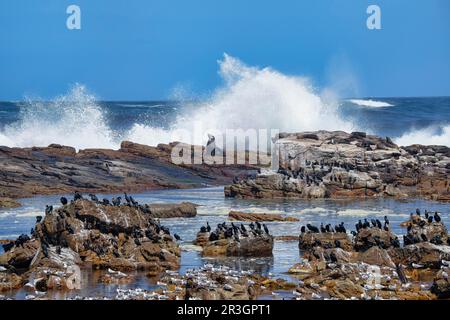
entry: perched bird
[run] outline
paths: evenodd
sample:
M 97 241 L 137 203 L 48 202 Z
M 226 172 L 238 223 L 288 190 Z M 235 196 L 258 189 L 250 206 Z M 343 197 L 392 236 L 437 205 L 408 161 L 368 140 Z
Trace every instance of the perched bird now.
M 46 214 L 51 214 L 53 210 L 53 206 L 49 205 L 46 205 L 45 214 L 48 215 Z
M 320 226 L 320 230 L 322 233 L 326 233 L 327 231 L 322 222 Z
M 433 216 L 428 216 L 427 221 L 429 222 L 427 223 L 432 223 L 433 221 Z
M 211 228 L 208 222 L 206 222 L 207 226 L 206 225 L 207 232 L 210 232 L 211 230 Z
M 434 218 L 435 222 L 439 223 L 440 221 L 441 223 L 441 218 L 438 213 L 437 210 L 434 215 Z
M 67 205 L 68 201 L 66 197 L 62 197 L 61 196 L 60 201 L 63 206 Z
M 99 201 L 98 197 L 94 194 L 90 193 L 92 194 L 89 194 L 89 196 L 91 200 L 92 201 L 98 203 L 96 202 L 100 202 Z
M 241 223 L 241 230 L 242 232 L 246 232 L 247 231 L 244 225 Z
M 428 239 L 425 234 L 421 234 L 420 236 L 422 240 L 422 241 L 427 242 L 428 240 Z
M 182 240 L 180 236 L 178 234 L 174 233 L 174 237 L 177 241 L 181 241 Z
M 83 198 L 82 194 L 77 191 L 75 191 L 74 196 L 74 201 L 75 201 L 83 199 Z
M 120 206 L 121 202 L 121 198 L 120 196 L 116 198 L 114 198 L 116 197 L 112 198 L 112 202 L 114 206 Z
M 341 248 L 341 242 L 337 239 L 335 239 L 334 243 L 336 248 Z
M 40 223 L 42 220 L 42 216 L 38 215 L 40 216 L 36 216 L 36 223 Z
M 263 226 L 265 233 L 269 235 L 269 231 L 266 225 L 264 223 Z
M 306 228 L 307 227 L 303 226 L 301 228 L 301 233 L 305 233 L 306 232 Z
M 416 215 L 420 217 L 421 213 L 419 208 L 416 208 Z
M 309 228 L 307 229 L 314 233 L 319 233 L 319 229 L 316 227 L 310 224 L 306 224 L 308 225 L 305 227 Z
M 384 216 L 384 218 L 385 224 L 389 225 L 390 224 L 389 220 L 387 216 Z
M 128 197 L 127 193 L 124 193 L 124 197 L 126 202 L 127 202 L 128 205 L 131 205 L 131 200 L 129 196 Z

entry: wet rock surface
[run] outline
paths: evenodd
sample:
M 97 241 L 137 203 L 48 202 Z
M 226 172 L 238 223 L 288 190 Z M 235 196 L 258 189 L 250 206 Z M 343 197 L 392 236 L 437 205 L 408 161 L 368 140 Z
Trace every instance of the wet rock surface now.
M 266 170 L 255 176 L 237 181 L 224 189 L 226 197 L 247 198 L 282 198 L 287 197 L 310 198 L 353 198 L 379 196 L 410 197 L 422 197 L 445 201 L 450 200 L 450 148 L 443 146 L 427 146 L 419 145 L 400 147 L 394 144 L 390 139 L 359 133 L 318 131 L 302 133 L 281 134 L 276 142 L 279 149 L 279 168 L 277 172 Z
M 154 147 L 123 141 L 119 150 L 99 149 L 86 149 L 77 151 L 71 147 L 53 144 L 47 147 L 19 148 L 0 147 L 0 169 L 2 176 L 0 183 L 0 197 L 18 198 L 29 197 L 35 195 L 60 194 L 77 191 L 88 192 L 120 193 L 124 191 L 134 192 L 153 189 L 200 187 L 206 185 L 221 185 L 230 183 L 235 176 L 244 176 L 256 172 L 256 168 L 248 165 L 226 165 L 214 164 L 174 165 L 171 160 L 171 153 L 175 143 L 163 144 Z M 12 205 L 11 200 L 1 198 L 0 205 Z
M 293 217 L 285 216 L 277 214 L 259 213 L 249 213 L 237 211 L 231 211 L 230 210 L 229 215 L 230 220 L 253 222 L 257 221 L 261 222 L 263 221 L 267 222 L 280 221 L 298 221 L 298 219 Z

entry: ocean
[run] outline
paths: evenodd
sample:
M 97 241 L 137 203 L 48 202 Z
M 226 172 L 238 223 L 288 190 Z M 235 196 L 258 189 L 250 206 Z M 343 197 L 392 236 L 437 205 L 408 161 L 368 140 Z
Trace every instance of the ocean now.
M 19 147 L 44 146 L 54 143 L 72 146 L 78 149 L 89 148 L 119 148 L 121 141 L 128 140 L 149 145 L 179 141 L 198 144 L 206 143 L 209 133 L 224 132 L 228 129 L 262 129 L 292 132 L 323 130 L 364 131 L 371 134 L 390 137 L 401 146 L 417 143 L 445 145 L 450 146 L 450 97 L 344 98 L 330 88 L 316 88 L 308 78 L 283 74 L 270 68 L 260 68 L 249 66 L 230 56 L 219 63 L 219 73 L 223 83 L 206 95 L 187 93 L 179 89 L 170 101 L 106 101 L 81 84 L 75 84 L 66 92 L 50 100 L 28 97 L 19 102 L 0 102 L 0 145 Z
M 12 147 L 48 146 L 52 142 L 77 148 L 106 148 L 119 149 L 121 141 L 127 140 L 150 145 L 175 141 L 204 144 L 209 132 L 223 132 L 227 129 L 274 129 L 284 132 L 295 132 L 319 130 L 363 131 L 385 137 L 389 135 L 398 145 L 423 144 L 450 145 L 450 97 L 394 98 L 341 98 L 314 89 L 307 79 L 282 74 L 269 68 L 260 69 L 225 60 L 220 66 L 224 84 L 207 97 L 178 96 L 168 101 L 104 101 L 82 85 L 74 85 L 67 93 L 50 100 L 31 98 L 18 102 L 0 102 L 0 145 Z M 267 223 L 273 235 L 298 235 L 302 224 L 339 223 L 343 221 L 349 231 L 359 219 L 389 216 L 394 233 L 400 236 L 406 232 L 399 225 L 409 218 L 409 213 L 418 208 L 441 212 L 444 224 L 450 227 L 447 203 L 416 199 L 399 200 L 393 199 L 323 200 L 241 200 L 224 198 L 223 187 L 201 189 L 152 191 L 133 195 L 141 203 L 159 203 L 190 201 L 200 205 L 197 217 L 186 219 L 167 219 L 161 222 L 182 237 L 181 273 L 209 262 L 229 265 L 236 269 L 253 270 L 261 274 L 289 278 L 286 271 L 301 258 L 297 242 L 276 241 L 272 258 L 249 258 L 205 259 L 191 245 L 199 228 L 208 221 L 212 225 L 225 221 L 230 210 L 277 213 L 282 213 L 299 218 L 300 222 L 285 222 Z M 35 222 L 35 216 L 42 215 L 47 204 L 59 205 L 59 195 L 19 199 L 23 206 L 15 209 L 0 209 L 0 239 L 14 239 L 22 233 L 29 233 Z M 116 287 L 99 284 L 95 275 L 87 272 L 84 279 L 86 285 L 82 291 L 68 294 L 87 296 L 114 296 Z M 121 288 L 152 288 L 156 284 L 141 274 L 134 282 Z M 10 297 L 23 298 L 26 293 L 21 290 L 8 293 Z M 53 297 L 65 299 L 56 292 Z M 102 197 L 111 197 L 115 195 L 98 195 Z

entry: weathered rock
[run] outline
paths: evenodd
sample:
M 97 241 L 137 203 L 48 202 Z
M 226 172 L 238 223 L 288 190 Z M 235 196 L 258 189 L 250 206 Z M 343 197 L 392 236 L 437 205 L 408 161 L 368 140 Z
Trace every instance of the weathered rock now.
M 298 219 L 294 217 L 288 217 L 277 214 L 259 213 L 248 213 L 237 211 L 231 211 L 230 210 L 229 215 L 230 220 L 245 221 L 261 221 L 259 222 L 265 221 L 269 222 L 278 221 L 298 221 Z
M 183 218 L 195 217 L 197 213 L 197 205 L 189 202 L 183 202 L 179 204 L 152 204 L 144 206 L 150 210 L 150 216 L 154 218 L 168 218 L 185 217 Z
M 407 236 L 415 242 L 424 242 L 429 241 L 435 244 L 440 245 L 447 243 L 448 236 L 448 232 L 446 226 L 441 222 L 436 222 L 428 223 L 427 220 L 413 216 L 416 219 L 412 221 L 410 220 Z
M 72 201 L 66 205 L 47 213 L 42 221 L 36 224 L 34 230 L 34 238 L 21 243 L 17 241 L 15 246 L 0 257 L 0 263 L 14 269 L 25 269 L 27 279 L 40 279 L 40 287 L 48 289 L 80 289 L 81 281 L 80 266 L 87 262 L 95 268 L 111 268 L 115 270 L 147 270 L 149 274 L 156 275 L 165 270 L 176 270 L 179 266 L 180 250 L 167 228 L 162 226 L 140 207 L 124 205 L 119 206 L 105 205 L 83 199 Z
M 287 197 L 310 198 L 333 198 L 385 196 L 405 197 L 409 196 L 430 198 L 437 200 L 449 200 L 450 189 L 449 173 L 450 149 L 444 146 L 420 146 L 400 147 L 394 144 L 391 140 L 361 133 L 351 134 L 340 131 L 330 132 L 324 131 L 301 133 L 281 134 L 276 142 L 280 154 L 278 172 L 265 171 L 255 176 L 240 180 L 225 188 L 225 195 L 229 197 L 246 198 L 278 198 Z
M 272 256 L 273 244 L 273 236 L 265 234 L 247 237 L 240 237 L 239 242 L 232 238 L 223 238 L 213 241 L 209 241 L 209 237 L 210 233 L 206 232 L 206 233 L 199 232 L 196 239 L 195 244 L 203 247 L 202 255 L 207 256 L 253 256 L 257 257 Z
M 354 246 L 355 250 L 360 251 L 365 251 L 375 246 L 385 249 L 391 247 L 397 238 L 391 231 L 387 231 L 376 227 L 372 227 L 370 228 L 366 228 L 360 229 L 355 237 L 354 242 Z
M 450 261 L 450 246 L 444 245 L 435 245 L 429 242 L 424 242 L 405 246 L 402 248 L 389 248 L 389 254 L 396 263 L 401 263 L 407 265 L 412 266 L 413 263 L 420 266 L 426 268 L 439 269 L 442 264 L 442 260 Z
M 432 292 L 438 296 L 438 298 L 445 299 L 446 299 L 450 298 L 450 285 L 449 276 L 450 270 L 448 267 L 439 271 L 433 281 L 433 283 L 431 288 L 431 292 Z
M 348 235 L 343 232 L 337 232 L 317 233 L 307 232 L 305 233 L 301 233 L 299 237 L 299 248 L 303 250 L 308 250 L 317 246 L 319 246 L 325 249 L 339 247 L 349 251 L 352 249 L 352 242 Z
M 18 275 L 14 273 L 8 272 L 0 272 L 0 292 L 2 292 L 20 288 L 23 284 L 23 279 Z
M 200 187 L 206 185 L 220 185 L 231 183 L 235 176 L 245 176 L 257 172 L 257 168 L 249 165 L 196 164 L 176 165 L 172 163 L 171 154 L 174 143 L 168 145 L 162 144 L 154 147 L 123 141 L 119 150 L 97 149 L 88 149 L 77 151 L 73 148 L 54 144 L 47 147 L 19 148 L 0 147 L 0 169 L 2 176 L 0 183 L 0 197 L 18 198 L 29 197 L 33 195 L 70 193 L 75 191 L 88 192 L 120 193 L 124 191 L 134 192 L 153 189 Z
M 0 208 L 16 208 L 21 206 L 21 204 L 17 201 L 13 199 L 5 197 L 0 197 Z
M 395 268 L 395 264 L 391 257 L 390 256 L 387 250 L 385 250 L 376 246 L 374 246 L 364 251 L 359 253 L 357 257 L 358 261 L 366 263 L 371 265 L 384 266 Z
M 16 269 L 25 269 L 29 267 L 33 259 L 37 253 L 38 249 L 40 245 L 39 241 L 34 239 L 23 244 L 19 246 L 14 246 L 11 250 L 0 256 L 0 265 L 8 265 L 13 267 Z

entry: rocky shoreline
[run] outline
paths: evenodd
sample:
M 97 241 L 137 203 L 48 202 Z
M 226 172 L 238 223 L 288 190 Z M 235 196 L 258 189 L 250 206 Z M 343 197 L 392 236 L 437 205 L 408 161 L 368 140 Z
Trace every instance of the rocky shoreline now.
M 180 237 L 161 224 L 155 214 L 167 218 L 184 210 L 188 214 L 197 207 L 189 203 L 157 205 L 158 212 L 152 212 L 152 204 L 140 204 L 127 194 L 123 203 L 115 197 L 110 201 L 96 199 L 95 195 L 90 195 L 90 201 L 77 192 L 72 200 L 61 198 L 62 206 L 55 208 L 47 206 L 44 217 L 38 216 L 30 237 L 24 234 L 13 242 L 4 244 L 5 253 L 0 256 L 0 292 L 23 289 L 29 292 L 25 299 L 46 299 L 48 291 L 76 291 L 82 288 L 82 272 L 87 268 L 103 270 L 98 280 L 105 285 L 129 284 L 135 281 L 135 271 L 143 272 L 150 278 L 158 277 L 157 290 L 119 289 L 111 299 L 141 300 L 194 299 L 256 299 L 262 296 L 266 298 L 313 299 L 450 299 L 450 285 L 448 277 L 450 266 L 450 237 L 439 213 L 418 210 L 410 215 L 410 219 L 401 224 L 407 229 L 403 239 L 392 233 L 389 220 L 367 219 L 356 221 L 355 230 L 348 230 L 344 224 L 315 226 L 309 223 L 300 228 L 298 237 L 273 237 L 267 225 L 258 221 L 247 223 L 233 221 L 220 223 L 213 227 L 207 223 L 200 228 L 193 243 L 202 248 L 202 255 L 206 257 L 272 257 L 275 241 L 287 241 L 293 250 L 300 250 L 301 260 L 286 271 L 294 280 L 287 280 L 257 273 L 251 270 L 239 271 L 216 263 L 179 273 L 181 250 L 177 243 Z M 105 299 L 94 295 L 89 297 L 74 296 L 74 299 Z
M 280 134 L 275 146 L 279 149 L 279 168 L 277 172 L 265 170 L 255 176 L 242 179 L 235 179 L 234 183 L 225 188 L 225 196 L 237 198 L 353 198 L 386 196 L 399 198 L 412 197 L 424 198 L 441 201 L 450 201 L 450 148 L 443 146 L 432 146 L 416 145 L 400 147 L 393 143 L 391 139 L 374 136 L 361 132 L 348 133 L 339 131 L 332 132 L 324 131 Z
M 154 189 L 169 189 L 203 187 L 209 185 L 223 185 L 231 182 L 234 177 L 255 173 L 257 168 L 247 165 L 209 165 L 205 164 L 183 165 L 176 165 L 172 163 L 171 158 L 172 149 L 175 144 L 161 144 L 155 147 L 124 141 L 119 150 L 97 149 L 86 149 L 77 151 L 71 147 L 53 144 L 47 147 L 19 148 L 0 147 L 0 198 L 0 207 L 10 207 L 20 205 L 12 199 L 42 195 L 71 193 L 75 191 L 85 192 L 108 193 L 137 192 Z M 198 148 L 202 146 L 191 146 Z

